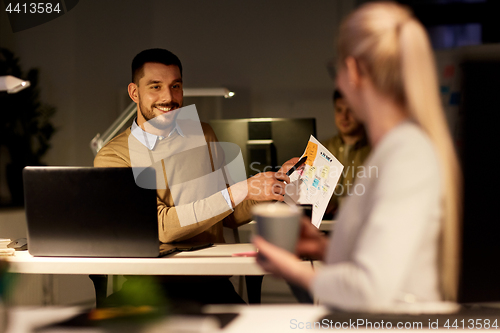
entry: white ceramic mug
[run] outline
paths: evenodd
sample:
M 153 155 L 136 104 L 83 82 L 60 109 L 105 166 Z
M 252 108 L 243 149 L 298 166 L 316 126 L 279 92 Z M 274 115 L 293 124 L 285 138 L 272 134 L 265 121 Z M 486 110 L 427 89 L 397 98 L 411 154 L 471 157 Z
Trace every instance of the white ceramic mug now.
M 254 206 L 252 210 L 254 219 L 257 224 L 257 234 L 261 236 L 267 241 L 288 251 L 294 253 L 300 230 L 300 222 L 302 214 L 302 208 L 295 206 L 290 206 L 284 203 L 265 203 Z

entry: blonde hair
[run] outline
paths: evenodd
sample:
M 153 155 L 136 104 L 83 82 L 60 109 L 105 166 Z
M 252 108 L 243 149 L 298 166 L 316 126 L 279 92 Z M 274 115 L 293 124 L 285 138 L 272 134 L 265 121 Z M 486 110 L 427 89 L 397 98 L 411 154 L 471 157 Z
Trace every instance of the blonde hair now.
M 406 7 L 390 2 L 366 3 L 346 18 L 341 26 L 338 43 L 339 60 L 343 61 L 349 56 L 355 58 L 360 66 L 360 70 L 369 76 L 376 89 L 382 94 L 390 97 L 407 111 L 410 116 L 428 135 L 432 141 L 440 158 L 441 172 L 444 179 L 443 215 L 441 228 L 440 261 L 440 284 L 442 295 L 445 300 L 456 301 L 458 289 L 460 222 L 459 202 L 461 195 L 461 179 L 459 166 L 444 114 L 438 90 L 438 82 L 435 63 L 429 40 L 423 27 Z

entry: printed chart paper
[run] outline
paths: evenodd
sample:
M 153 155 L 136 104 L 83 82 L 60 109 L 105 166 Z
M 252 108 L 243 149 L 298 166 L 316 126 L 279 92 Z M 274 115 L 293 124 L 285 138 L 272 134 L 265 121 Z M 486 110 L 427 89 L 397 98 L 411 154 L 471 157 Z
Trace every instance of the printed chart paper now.
M 300 168 L 290 176 L 291 183 L 286 186 L 286 194 L 284 197 L 286 203 L 291 205 L 302 204 L 313 204 L 312 221 L 313 225 L 319 228 L 324 214 L 340 177 L 344 167 L 312 134 L 304 153 L 301 157 L 306 156 L 308 157 L 304 167 Z

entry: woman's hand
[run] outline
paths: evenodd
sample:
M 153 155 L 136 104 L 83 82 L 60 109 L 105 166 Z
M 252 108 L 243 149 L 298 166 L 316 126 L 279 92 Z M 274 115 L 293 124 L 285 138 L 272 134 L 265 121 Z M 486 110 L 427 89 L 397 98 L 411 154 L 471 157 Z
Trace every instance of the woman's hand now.
M 304 216 L 301 220 L 301 227 L 300 236 L 296 248 L 296 254 L 301 257 L 305 257 L 313 259 L 323 260 L 326 250 L 328 243 L 328 239 L 312 224 L 310 219 Z
M 315 275 L 314 271 L 310 265 L 305 265 L 293 254 L 266 241 L 261 236 L 255 236 L 252 243 L 258 248 L 259 252 L 257 258 L 257 263 L 266 271 L 283 278 L 294 284 L 309 290 Z

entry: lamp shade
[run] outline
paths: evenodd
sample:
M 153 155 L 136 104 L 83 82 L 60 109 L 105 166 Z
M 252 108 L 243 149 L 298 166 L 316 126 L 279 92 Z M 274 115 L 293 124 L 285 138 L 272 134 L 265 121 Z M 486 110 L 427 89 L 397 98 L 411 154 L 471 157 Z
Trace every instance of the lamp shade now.
M 232 92 L 226 88 L 184 88 L 183 93 L 184 91 L 183 96 L 186 97 L 208 97 L 212 96 L 214 97 L 221 96 L 226 98 L 230 98 L 234 96 L 235 94 L 236 93 Z
M 26 88 L 30 86 L 30 82 L 28 81 L 24 81 L 13 76 L 7 75 L 9 76 L 0 76 L 0 91 L 6 91 L 11 94 L 19 92 L 21 90 Z

